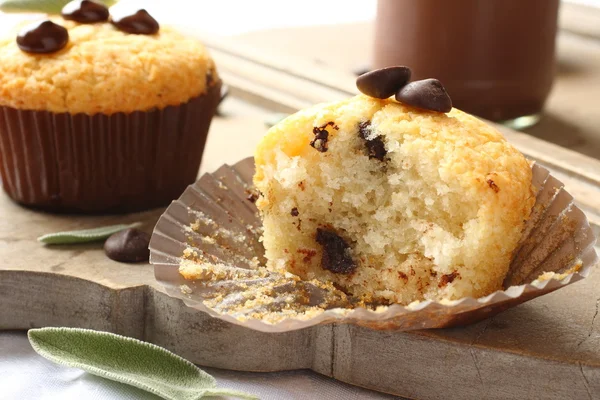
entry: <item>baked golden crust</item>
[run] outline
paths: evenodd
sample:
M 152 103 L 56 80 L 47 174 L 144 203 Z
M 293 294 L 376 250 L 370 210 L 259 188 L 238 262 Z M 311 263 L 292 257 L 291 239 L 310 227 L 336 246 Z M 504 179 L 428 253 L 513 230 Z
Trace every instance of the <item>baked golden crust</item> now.
M 122 33 L 109 23 L 80 24 L 58 18 L 52 20 L 68 29 L 70 39 L 65 48 L 53 54 L 31 54 L 21 51 L 16 44 L 15 36 L 18 29 L 0 40 L 0 105 L 21 109 L 90 114 L 140 111 L 180 104 L 205 92 L 207 70 L 215 71 L 213 62 L 204 46 L 196 40 L 186 37 L 167 27 L 162 27 L 156 35 L 138 35 Z
M 389 100 L 380 100 L 361 95 L 344 101 L 316 106 L 289 117 L 271 129 L 259 145 L 255 153 L 256 169 L 254 183 L 262 195 L 256 203 L 263 215 L 266 255 L 271 269 L 285 269 L 307 279 L 330 281 L 365 300 L 407 304 L 415 300 L 484 296 L 500 288 L 524 224 L 535 201 L 531 184 L 532 173 L 528 162 L 497 130 L 474 117 L 455 109 L 447 114 L 423 111 Z M 356 267 L 352 273 L 335 273 L 324 269 L 321 263 L 323 248 L 316 240 L 315 231 L 319 228 L 334 231 L 347 242 Z M 364 140 L 359 133 L 360 125 L 368 122 L 369 139 L 377 138 L 385 144 L 386 156 L 384 161 L 368 157 Z M 318 151 L 309 144 L 315 138 L 314 129 L 326 126 L 328 133 L 327 151 Z

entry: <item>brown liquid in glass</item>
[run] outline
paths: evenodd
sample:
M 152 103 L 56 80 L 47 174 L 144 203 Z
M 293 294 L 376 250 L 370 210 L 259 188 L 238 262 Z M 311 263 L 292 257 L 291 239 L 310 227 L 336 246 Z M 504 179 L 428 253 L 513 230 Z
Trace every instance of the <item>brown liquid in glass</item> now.
M 412 79 L 437 78 L 443 83 L 457 108 L 494 121 L 504 121 L 540 113 L 551 88 L 554 74 L 555 41 L 559 0 L 379 0 L 375 36 L 374 68 L 396 65 L 407 65 L 414 71 Z

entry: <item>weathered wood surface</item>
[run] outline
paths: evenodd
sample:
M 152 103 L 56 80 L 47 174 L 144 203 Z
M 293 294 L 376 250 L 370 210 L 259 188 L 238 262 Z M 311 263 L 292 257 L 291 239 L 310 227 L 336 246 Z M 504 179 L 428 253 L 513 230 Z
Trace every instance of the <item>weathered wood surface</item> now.
M 122 222 L 145 221 L 145 229 L 151 229 L 162 210 L 124 216 L 74 217 L 44 214 L 20 208 L 1 195 L 0 204 L 0 329 L 23 329 L 42 326 L 75 326 L 106 330 L 144 339 L 159 344 L 201 365 L 240 370 L 265 371 L 305 368 L 354 384 L 411 398 L 430 399 L 562 398 L 600 399 L 600 320 L 597 316 L 600 303 L 600 274 L 596 271 L 588 279 L 500 314 L 493 318 L 465 328 L 415 332 L 379 332 L 348 325 L 330 325 L 282 334 L 266 334 L 227 324 L 184 306 L 181 301 L 166 296 L 154 282 L 152 266 L 119 264 L 106 258 L 99 244 L 53 248 L 41 246 L 34 239 L 43 233 Z M 322 67 L 310 77 L 302 64 L 283 59 L 263 59 L 256 53 L 246 53 L 229 44 L 216 42 L 211 44 L 223 76 L 232 87 L 233 98 L 225 103 L 226 118 L 217 118 L 212 127 L 202 169 L 206 171 L 248 156 L 264 131 L 263 118 L 271 111 L 289 112 L 316 102 L 345 97 L 354 90 L 351 76 Z M 569 188 L 592 215 L 600 215 L 596 201 L 600 197 L 599 162 L 523 134 L 509 133 L 509 138 L 531 157 L 539 159 L 563 177 Z

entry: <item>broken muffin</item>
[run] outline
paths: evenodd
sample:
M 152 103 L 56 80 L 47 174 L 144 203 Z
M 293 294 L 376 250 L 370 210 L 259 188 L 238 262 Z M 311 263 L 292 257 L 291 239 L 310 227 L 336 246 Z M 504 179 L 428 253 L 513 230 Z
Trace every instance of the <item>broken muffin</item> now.
M 256 203 L 263 218 L 263 241 L 270 270 L 291 272 L 306 280 L 314 279 L 331 283 L 344 292 L 367 303 L 385 304 L 484 296 L 500 289 L 527 218 L 535 201 L 531 181 L 531 168 L 526 158 L 507 142 L 497 130 L 472 116 L 455 109 L 447 113 L 430 111 L 391 100 L 360 95 L 343 101 L 315 106 L 292 115 L 270 129 L 256 150 L 254 183 L 260 195 Z

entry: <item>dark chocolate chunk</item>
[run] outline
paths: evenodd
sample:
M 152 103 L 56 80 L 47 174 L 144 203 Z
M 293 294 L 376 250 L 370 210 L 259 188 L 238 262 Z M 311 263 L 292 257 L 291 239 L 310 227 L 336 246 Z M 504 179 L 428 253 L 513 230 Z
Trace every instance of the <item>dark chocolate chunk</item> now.
M 148 35 L 157 33 L 159 29 L 159 24 L 146 10 L 141 9 L 132 14 L 128 14 L 116 15 L 111 12 L 111 21 L 118 29 L 127 33 L 136 34 L 148 34 Z
M 254 189 L 249 189 L 245 191 L 247 195 L 246 199 L 251 202 L 255 204 L 261 194 L 260 192 Z
M 368 72 L 359 76 L 356 81 L 357 88 L 364 94 L 375 98 L 386 99 L 393 95 L 401 88 L 409 82 L 411 74 L 411 70 L 407 67 L 401 66 L 397 66 L 393 67 L 388 67 Z
M 348 274 L 352 273 L 356 267 L 356 266 L 350 255 L 349 251 L 350 247 L 345 240 L 333 231 L 318 228 L 316 235 L 316 242 L 323 246 L 323 250 L 321 264 L 322 268 L 335 273 Z
M 252 193 L 247 196 L 247 200 L 255 204 L 258 199 L 258 194 L 254 193 Z
M 63 8 L 61 14 L 64 19 L 71 20 L 81 23 L 91 23 L 107 21 L 109 17 L 109 9 L 103 4 L 89 0 L 77 0 L 67 3 Z
M 395 97 L 397 101 L 413 106 L 428 110 L 446 113 L 452 109 L 452 101 L 441 82 L 436 79 L 424 79 L 426 80 L 415 81 L 408 84 L 402 88 L 397 92 Z
M 374 158 L 383 161 L 387 153 L 384 144 L 382 140 L 379 136 L 372 139 L 367 139 L 370 133 L 370 129 L 371 121 L 366 121 L 359 124 L 359 134 L 361 138 L 365 140 L 365 144 L 367 149 L 368 155 L 370 159 Z
M 492 179 L 488 179 L 487 182 L 489 187 L 493 189 L 494 191 L 494 192 L 498 193 L 500 190 L 500 189 L 497 185 Z
M 16 40 L 19 48 L 25 52 L 34 53 L 51 53 L 56 52 L 64 48 L 68 41 L 69 37 L 67 29 L 48 20 L 40 21 L 28 25 L 19 32 Z
M 336 130 L 340 128 L 333 122 L 329 122 L 321 127 L 313 127 L 313 133 L 316 137 L 309 143 L 312 147 L 321 152 L 326 152 L 328 149 L 328 144 L 329 132 L 326 128 L 329 126 Z
M 312 130 L 316 137 L 309 143 L 312 147 L 321 152 L 327 152 L 328 148 L 327 144 L 329 133 L 326 129 L 316 127 Z
M 138 229 L 130 228 L 111 235 L 106 241 L 104 247 L 105 252 L 108 257 L 115 261 L 133 263 L 137 262 L 148 261 L 149 257 L 149 249 L 150 235 Z
M 295 208 L 292 208 L 291 213 L 292 216 L 297 217 L 299 215 L 299 211 L 297 207 L 293 207 Z

